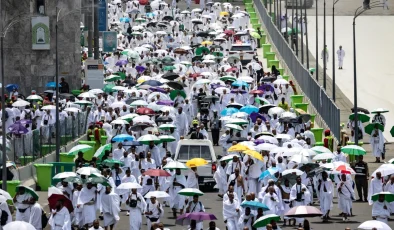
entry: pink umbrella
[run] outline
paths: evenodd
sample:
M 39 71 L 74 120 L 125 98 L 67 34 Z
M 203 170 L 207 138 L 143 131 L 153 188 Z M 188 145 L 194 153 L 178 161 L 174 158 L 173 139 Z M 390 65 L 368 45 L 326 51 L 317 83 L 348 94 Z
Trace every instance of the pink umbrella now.
M 311 206 L 298 206 L 291 208 L 285 215 L 285 216 L 290 217 L 302 218 L 307 217 L 311 217 L 322 216 L 323 214 L 320 210 L 315 207 Z
M 190 220 L 202 221 L 207 220 L 217 220 L 217 218 L 212 214 L 204 212 L 194 212 L 190 213 L 186 213 L 179 216 L 176 221 L 176 224 L 184 226 L 190 224 Z

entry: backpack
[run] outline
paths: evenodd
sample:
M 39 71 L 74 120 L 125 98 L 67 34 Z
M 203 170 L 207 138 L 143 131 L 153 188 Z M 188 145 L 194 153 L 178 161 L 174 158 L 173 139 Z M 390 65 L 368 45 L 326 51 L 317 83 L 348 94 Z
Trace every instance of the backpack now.
M 42 210 L 42 218 L 41 216 L 42 229 L 44 229 L 47 225 L 49 220 L 44 210 Z
M 32 118 L 31 112 L 32 114 L 31 110 L 28 114 L 26 111 L 25 116 L 26 121 L 27 120 L 31 120 Z
M 5 112 L 5 120 L 8 120 L 9 116 L 8 111 L 4 110 Z
M 8 213 L 6 211 L 2 210 L 1 212 L 1 216 L 0 220 L 1 224 L 0 222 L 1 226 L 2 226 L 6 225 L 8 218 Z

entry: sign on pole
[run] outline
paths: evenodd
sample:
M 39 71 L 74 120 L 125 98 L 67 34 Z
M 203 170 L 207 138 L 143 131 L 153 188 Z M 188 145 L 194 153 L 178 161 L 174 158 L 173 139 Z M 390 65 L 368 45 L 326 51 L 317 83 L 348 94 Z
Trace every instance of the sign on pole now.
M 105 32 L 103 32 L 103 36 L 102 43 L 103 41 L 103 46 L 102 48 L 103 52 L 115 52 L 117 49 L 117 32 L 109 31 Z
M 108 30 L 107 21 L 107 5 L 106 0 L 98 0 L 98 11 L 99 17 L 98 28 L 100 32 L 106 31 Z
M 50 48 L 50 36 L 49 21 L 49 17 L 45 16 L 43 17 L 32 17 L 31 22 L 32 20 L 32 49 L 35 50 L 49 50 Z

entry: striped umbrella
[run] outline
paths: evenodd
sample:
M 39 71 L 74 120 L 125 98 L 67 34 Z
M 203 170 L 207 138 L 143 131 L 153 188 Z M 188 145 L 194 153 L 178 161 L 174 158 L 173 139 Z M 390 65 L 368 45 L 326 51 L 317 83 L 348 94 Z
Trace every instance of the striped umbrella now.
M 297 206 L 292 208 L 284 215 L 287 217 L 294 217 L 298 218 L 313 217 L 322 216 L 323 214 L 320 210 L 315 207 L 311 206 Z

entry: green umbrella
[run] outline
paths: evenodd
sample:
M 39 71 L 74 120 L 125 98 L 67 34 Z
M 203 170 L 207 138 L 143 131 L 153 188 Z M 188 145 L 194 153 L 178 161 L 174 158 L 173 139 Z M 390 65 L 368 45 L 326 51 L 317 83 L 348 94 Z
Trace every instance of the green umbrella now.
M 213 52 L 212 54 L 217 57 L 223 57 L 223 53 L 221 52 Z
M 121 76 L 113 74 L 114 75 L 111 75 L 104 79 L 104 81 L 109 82 L 114 82 L 122 79 Z
M 106 159 L 108 160 L 104 160 L 102 163 L 102 165 L 105 165 L 109 167 L 112 167 L 116 164 L 120 164 L 118 165 L 123 166 L 124 164 L 124 163 L 118 160 L 112 159 Z
M 261 37 L 257 32 L 253 32 L 252 31 L 251 36 L 255 38 L 260 39 Z
M 159 126 L 159 129 L 162 130 L 170 130 L 172 128 L 176 129 L 176 126 L 172 124 L 163 124 Z
M 362 147 L 355 145 L 348 145 L 343 147 L 342 146 L 341 150 L 343 153 L 347 153 L 349 155 L 365 155 L 366 153 L 366 152 Z
M 382 131 L 383 133 L 384 129 L 384 126 L 379 123 L 372 123 L 368 124 L 365 128 L 365 132 L 370 135 L 371 135 L 371 133 L 375 130 L 375 126 L 376 127 Z
M 362 122 L 362 123 L 369 122 L 370 118 L 369 116 L 363 113 L 357 113 L 358 115 L 358 120 Z M 354 113 L 350 115 L 349 118 L 350 120 L 354 120 Z
M 116 90 L 111 89 L 116 86 L 112 84 L 106 84 L 103 88 L 102 90 L 107 93 L 114 92 L 116 92 Z
M 198 189 L 192 188 L 185 188 L 178 191 L 179 196 L 180 195 L 187 196 L 192 196 L 196 195 L 201 196 L 205 194 Z
M 236 78 L 230 75 L 226 75 L 226 76 L 221 77 L 220 80 L 223 81 L 236 81 Z
M 102 184 L 104 186 L 111 186 L 108 180 L 109 179 L 107 179 L 103 177 L 90 177 L 84 182 L 87 183 L 98 184 Z
M 161 135 L 163 136 L 159 136 L 160 141 L 163 142 L 172 142 L 177 140 L 172 136 L 170 135 Z
M 140 22 L 146 22 L 146 20 L 142 18 L 138 18 L 133 21 Z
M 79 152 L 83 152 L 83 153 L 88 151 L 92 149 L 93 149 L 93 147 L 89 145 L 85 144 L 80 144 L 76 146 L 75 146 L 71 149 L 69 150 L 68 155 L 75 155 Z
M 17 191 L 18 193 L 20 188 L 24 188 L 26 193 L 31 195 L 37 202 L 39 198 L 39 195 L 31 188 L 26 186 L 20 185 L 19 184 L 16 188 L 16 193 Z
M 207 47 L 203 46 L 202 47 L 198 47 L 195 52 L 196 57 L 197 56 L 200 56 L 201 55 L 205 52 L 209 54 L 209 49 Z
M 389 203 L 394 201 L 394 194 L 393 194 L 389 192 L 379 192 L 381 193 L 377 193 L 373 195 L 372 196 L 372 201 L 378 201 L 379 197 L 379 195 L 384 195 L 384 201 L 388 202 Z
M 94 155 L 94 157 L 98 157 L 100 160 L 104 155 L 106 150 L 110 151 L 111 149 L 112 144 L 111 146 L 111 144 L 107 144 L 102 146 L 98 149 L 97 150 Z
M 309 68 L 309 72 L 313 73 L 317 70 L 315 68 Z
M 269 214 L 261 217 L 254 222 L 253 225 L 254 228 L 259 228 L 264 227 L 269 224 L 270 224 L 272 220 L 277 221 L 275 222 L 280 221 L 280 216 L 273 214 Z
M 163 62 L 170 63 L 171 62 L 175 62 L 175 59 L 171 57 L 167 56 L 162 59 L 160 60 Z
M 83 180 L 79 177 L 67 177 L 69 178 L 65 178 L 64 181 L 70 183 L 83 184 Z
M 393 126 L 390 131 L 390 133 L 392 136 L 393 138 L 394 136 L 394 126 Z
M 186 98 L 186 93 L 182 90 L 173 90 L 170 92 L 170 96 L 171 100 L 174 100 L 178 94 L 179 92 L 180 94 L 183 98 Z
M 122 72 L 117 72 L 113 74 L 116 75 L 120 76 L 122 80 L 125 80 L 126 78 L 126 74 Z
M 240 61 L 240 58 L 235 56 L 231 56 L 227 58 L 227 61 L 230 63 L 236 63 L 239 59 Z
M 164 66 L 163 70 L 166 71 L 177 69 L 173 66 L 171 65 L 167 66 Z

